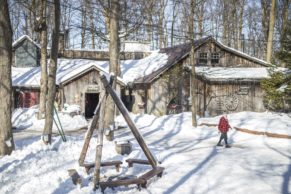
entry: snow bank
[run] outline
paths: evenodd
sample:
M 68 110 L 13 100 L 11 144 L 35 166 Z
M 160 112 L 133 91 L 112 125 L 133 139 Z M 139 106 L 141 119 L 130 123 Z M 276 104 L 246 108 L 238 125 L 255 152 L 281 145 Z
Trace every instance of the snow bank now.
M 38 107 L 33 107 L 31 108 L 19 108 L 14 111 L 12 117 L 12 124 L 13 128 L 20 130 L 26 129 L 27 130 L 43 131 L 45 123 L 44 119 L 39 120 L 35 117 L 38 111 Z M 61 123 L 61 125 L 64 131 L 70 131 L 77 130 L 82 128 L 86 128 L 88 125 L 88 123 L 84 116 L 74 114 L 74 116 L 70 116 L 71 111 L 77 111 L 78 107 L 74 105 L 73 105 L 68 108 L 67 112 L 58 112 L 58 116 L 54 113 L 54 118 L 58 125 L 59 127 L 58 117 Z M 53 132 L 58 132 L 58 129 L 54 121 L 53 126 Z
M 149 115 L 147 114 L 141 115 L 130 113 L 129 112 L 130 117 L 135 123 L 138 126 L 145 126 L 151 124 L 157 117 L 153 115 Z M 120 115 L 115 118 L 115 126 L 118 127 L 127 127 L 127 124 L 122 115 Z
M 81 107 L 79 105 L 75 104 L 70 105 L 68 104 L 64 104 L 64 108 L 62 110 L 63 113 L 72 114 L 72 115 L 76 114 L 80 114 L 81 112 Z
M 267 132 L 272 133 L 290 135 L 291 137 L 291 115 L 289 114 L 282 113 L 266 112 L 261 113 L 253 112 L 238 112 L 240 113 L 236 113 L 228 114 L 228 118 L 231 126 L 234 127 L 242 128 L 252 130 L 263 132 Z M 210 118 L 201 118 L 198 123 L 218 124 L 220 117 L 221 116 L 216 116 L 218 117 Z

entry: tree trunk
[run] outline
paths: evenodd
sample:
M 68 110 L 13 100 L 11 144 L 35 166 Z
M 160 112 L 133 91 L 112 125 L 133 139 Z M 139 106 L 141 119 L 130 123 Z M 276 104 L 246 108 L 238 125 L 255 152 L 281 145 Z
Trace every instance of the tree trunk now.
M 223 42 L 225 45 L 229 45 L 229 30 L 228 19 L 229 9 L 226 0 L 224 0 L 222 1 L 223 5 L 223 11 L 222 15 L 224 16 L 222 16 L 223 22 L 222 20 L 223 24 Z
M 159 13 L 158 24 L 158 28 L 159 44 L 159 48 L 161 48 L 165 47 L 165 43 L 164 26 L 164 14 L 167 2 L 164 2 L 167 0 L 161 0 L 161 8 Z
M 177 12 L 176 13 L 177 2 L 174 0 L 173 2 L 174 6 L 173 4 L 172 16 L 171 29 L 171 46 L 175 45 L 174 44 L 174 25 L 176 20 Z
M 190 15 L 189 28 L 189 37 L 191 38 L 191 42 L 192 44 L 190 57 L 192 70 L 191 71 L 191 93 L 192 99 L 191 97 L 192 104 L 191 108 L 192 114 L 192 126 L 197 127 L 197 122 L 196 117 L 197 113 L 196 106 L 196 101 L 197 97 L 196 90 L 196 82 L 195 63 L 195 51 L 194 53 L 195 46 L 194 44 L 195 40 L 194 31 L 193 33 L 194 25 L 194 16 L 195 4 L 195 0 L 191 0 L 190 10 L 191 9 Z
M 91 12 L 90 15 L 90 25 L 91 39 L 91 45 L 92 43 L 91 48 L 94 49 L 95 49 L 95 31 L 94 20 L 93 9 L 91 9 L 90 12 Z
M 283 4 L 282 17 L 282 29 L 280 35 L 280 50 L 283 50 L 283 46 L 285 46 L 283 44 L 286 38 L 286 34 L 288 19 L 288 11 L 290 0 L 283 0 Z
M 119 23 L 120 7 L 119 0 L 111 0 L 110 19 L 110 29 L 109 33 L 110 37 L 109 54 L 109 72 L 114 74 L 116 76 L 120 76 L 119 54 L 120 53 L 119 36 L 118 32 L 119 30 Z M 114 120 L 115 112 L 115 106 L 113 101 L 111 97 L 110 97 L 108 98 L 107 99 L 106 105 L 105 120 L 105 128 L 109 128 L 110 125 L 113 124 Z M 116 89 L 116 79 L 115 78 L 112 86 L 115 91 Z M 111 135 L 115 135 L 112 132 Z
M 87 9 L 86 1 L 83 1 L 82 10 L 82 22 L 81 27 L 82 25 L 81 36 L 81 48 L 85 48 L 86 29 L 87 25 L 86 21 Z
M 271 10 L 270 15 L 269 30 L 268 37 L 267 48 L 267 52 L 266 61 L 270 63 L 271 61 L 272 54 L 273 38 L 275 22 L 276 6 L 276 0 L 272 0 Z
M 13 139 L 11 119 L 12 99 L 12 88 L 11 77 L 12 55 L 12 32 L 10 20 L 7 0 L 0 0 L 0 59 L 0 76 L 1 80 L 0 85 L 0 100 L 1 98 L 0 109 L 0 155 L 6 155 L 11 154 L 12 150 L 14 150 L 14 143 Z
M 238 24 L 238 27 L 237 40 L 238 38 L 237 42 L 237 46 L 238 50 L 242 50 L 242 38 L 241 34 L 242 36 L 243 22 L 243 18 L 244 10 L 245 0 L 244 0 L 239 3 L 241 3 L 240 8 L 240 12 Z
M 199 9 L 198 18 L 198 30 L 199 38 L 202 38 L 203 36 L 203 25 L 204 19 L 205 9 L 204 9 L 206 1 L 204 0 L 202 1 L 200 1 Z
M 51 144 L 52 128 L 53 122 L 54 108 L 54 104 L 56 89 L 56 84 L 55 86 L 56 78 L 57 61 L 58 53 L 59 32 L 60 20 L 60 0 L 54 0 L 54 18 L 53 22 L 52 41 L 52 45 L 50 57 L 50 62 L 48 74 L 48 89 L 47 102 L 46 113 L 45 126 L 43 134 L 44 138 L 44 142 L 47 143 Z
M 270 13 L 269 15 L 270 9 L 270 3 L 269 5 L 268 0 L 261 0 L 262 14 L 262 29 L 264 37 L 263 48 L 262 47 L 263 53 L 263 58 L 267 57 L 266 56 L 266 44 L 267 46 L 266 42 L 268 41 L 268 36 L 269 32 L 268 34 L 269 26 L 269 19 Z
M 46 16 L 46 5 L 47 1 L 46 0 L 42 0 L 41 11 L 41 20 L 42 24 L 41 35 L 40 34 L 41 40 L 41 60 L 40 58 L 41 66 L 41 72 L 40 91 L 40 97 L 39 110 L 38 119 L 40 119 L 44 118 L 44 115 L 46 110 L 46 106 L 47 86 L 47 35 Z

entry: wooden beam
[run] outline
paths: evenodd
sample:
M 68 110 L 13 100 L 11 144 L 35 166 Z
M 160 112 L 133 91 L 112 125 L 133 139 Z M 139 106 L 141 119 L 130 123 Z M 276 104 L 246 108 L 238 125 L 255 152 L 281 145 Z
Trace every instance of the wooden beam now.
M 128 112 L 126 108 L 119 97 L 118 97 L 116 93 L 112 88 L 107 80 L 105 75 L 101 75 L 101 80 L 103 84 L 105 89 L 111 96 L 113 100 L 117 106 L 120 112 L 121 112 L 127 123 L 132 132 L 139 144 L 146 156 L 149 162 L 154 169 L 157 165 L 157 162 L 148 148 L 148 147 L 143 138 L 140 134 L 137 128 L 134 123 L 130 117 Z
M 89 145 L 91 139 L 94 131 L 94 128 L 95 130 L 99 119 L 99 116 L 101 105 L 104 102 L 105 96 L 104 94 L 100 99 L 101 99 L 98 104 L 94 112 L 94 115 L 90 126 L 86 134 L 84 143 L 82 149 L 79 159 L 79 164 L 80 166 L 84 166 L 84 162 Z
M 105 103 L 103 103 L 101 104 L 100 113 L 99 123 L 98 130 L 98 139 L 96 148 L 95 165 L 93 179 L 93 188 L 94 192 L 97 188 L 98 190 L 100 179 L 100 171 L 102 154 L 103 142 L 104 127 L 104 123 L 105 109 L 108 96 L 106 92 L 105 97 Z

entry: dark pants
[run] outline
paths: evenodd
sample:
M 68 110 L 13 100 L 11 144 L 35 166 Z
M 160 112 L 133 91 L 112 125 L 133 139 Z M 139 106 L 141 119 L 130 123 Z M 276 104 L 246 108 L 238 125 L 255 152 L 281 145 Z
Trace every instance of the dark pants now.
M 225 143 L 225 145 L 229 144 L 227 142 L 227 133 L 221 133 L 221 134 L 218 144 L 221 144 L 222 139 L 224 139 Z

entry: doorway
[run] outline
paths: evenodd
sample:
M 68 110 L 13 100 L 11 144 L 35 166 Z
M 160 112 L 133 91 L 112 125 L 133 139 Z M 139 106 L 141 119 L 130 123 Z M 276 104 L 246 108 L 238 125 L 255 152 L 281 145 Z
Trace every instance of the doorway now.
M 85 93 L 85 117 L 88 118 L 92 118 L 94 114 L 95 109 L 98 104 L 99 100 L 99 93 Z

